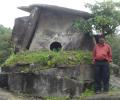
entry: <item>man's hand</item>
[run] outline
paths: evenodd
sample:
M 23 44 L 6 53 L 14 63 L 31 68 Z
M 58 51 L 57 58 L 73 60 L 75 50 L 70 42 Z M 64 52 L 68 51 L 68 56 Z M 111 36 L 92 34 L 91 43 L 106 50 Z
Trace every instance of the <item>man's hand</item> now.
M 109 62 L 110 65 L 113 65 L 113 62 Z

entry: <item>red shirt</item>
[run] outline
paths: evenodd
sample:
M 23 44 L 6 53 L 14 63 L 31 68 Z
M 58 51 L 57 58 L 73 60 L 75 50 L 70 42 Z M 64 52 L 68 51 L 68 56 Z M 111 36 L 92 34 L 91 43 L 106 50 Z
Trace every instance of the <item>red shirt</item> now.
M 110 45 L 106 43 L 102 44 L 96 44 L 93 50 L 93 62 L 95 62 L 95 60 L 107 60 L 109 62 L 113 61 L 112 60 L 112 53 Z

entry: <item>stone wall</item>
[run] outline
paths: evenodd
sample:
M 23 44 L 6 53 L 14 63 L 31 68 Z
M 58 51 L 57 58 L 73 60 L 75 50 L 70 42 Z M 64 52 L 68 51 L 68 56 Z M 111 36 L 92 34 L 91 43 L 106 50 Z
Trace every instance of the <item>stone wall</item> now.
M 52 68 L 39 71 L 41 72 L 27 73 L 23 73 L 17 72 L 19 73 L 13 72 L 8 75 L 8 82 L 10 91 L 17 92 L 22 92 L 32 94 L 34 96 L 40 97 L 53 96 L 67 96 L 65 95 L 74 96 L 79 96 L 85 89 L 84 85 L 87 84 L 91 84 L 93 81 L 93 66 L 89 65 L 79 65 L 75 67 L 66 67 Z
M 42 9 L 40 15 L 39 20 L 35 33 L 34 37 L 30 46 L 30 50 L 38 50 L 45 49 L 50 50 L 50 48 L 51 44 L 55 42 L 59 42 L 64 50 L 71 50 L 80 49 L 87 50 L 92 49 L 93 45 L 93 43 L 92 39 L 88 34 L 86 35 L 83 33 L 77 32 L 72 26 L 75 20 L 80 20 L 82 18 L 81 16 L 76 14 L 76 15 L 71 13 L 67 13 L 62 11 L 58 11 L 49 9 Z M 86 44 L 84 43 L 85 41 L 86 43 Z
M 19 52 L 20 50 L 29 49 L 29 47 L 31 44 L 32 38 L 33 40 L 34 33 L 36 29 L 38 18 L 39 20 L 40 10 L 37 8 L 35 8 L 32 10 L 30 15 L 26 17 L 22 17 L 18 18 L 15 20 L 15 24 L 13 28 L 12 35 L 12 41 L 14 42 L 15 48 L 15 52 Z
M 48 7 L 42 6 L 44 7 L 38 6 L 36 6 L 31 8 L 30 15 L 25 17 L 16 18 L 15 23 L 12 34 L 12 39 L 14 43 L 15 47 L 15 51 L 18 52 L 21 50 L 28 49 L 33 51 L 34 50 L 42 50 L 42 49 L 46 50 L 50 50 L 50 46 L 53 44 L 55 47 L 56 43 L 55 45 L 56 41 L 64 50 L 74 50 L 78 49 L 85 50 L 91 50 L 93 47 L 93 42 L 92 37 L 90 37 L 87 33 L 87 35 L 83 33 L 76 31 L 72 26 L 75 20 L 78 20 L 82 18 L 84 19 L 88 19 L 90 15 L 89 13 L 83 12 L 78 11 L 60 7 L 53 7 L 52 9 L 52 6 Z

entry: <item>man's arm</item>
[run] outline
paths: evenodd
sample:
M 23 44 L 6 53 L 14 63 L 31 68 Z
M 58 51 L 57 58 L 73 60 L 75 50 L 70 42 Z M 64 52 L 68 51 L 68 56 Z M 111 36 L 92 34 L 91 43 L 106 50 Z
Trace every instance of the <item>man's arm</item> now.
M 96 53 L 96 47 L 94 47 L 93 52 L 93 63 L 95 63 L 95 59 Z
M 112 62 L 112 51 L 110 46 L 107 48 L 109 49 L 108 56 L 109 62 Z

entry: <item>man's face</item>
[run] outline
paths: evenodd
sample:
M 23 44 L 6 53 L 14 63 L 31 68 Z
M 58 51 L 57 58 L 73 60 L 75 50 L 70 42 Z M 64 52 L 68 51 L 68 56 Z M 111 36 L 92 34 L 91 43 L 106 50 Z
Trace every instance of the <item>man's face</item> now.
M 100 44 L 104 44 L 105 42 L 104 38 L 99 38 L 99 42 Z

